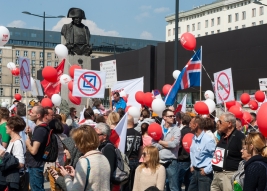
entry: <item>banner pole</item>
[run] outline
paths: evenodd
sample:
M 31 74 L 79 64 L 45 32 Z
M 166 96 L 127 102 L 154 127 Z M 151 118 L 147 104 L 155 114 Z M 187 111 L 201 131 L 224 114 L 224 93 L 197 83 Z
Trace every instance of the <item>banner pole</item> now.
M 109 105 L 112 112 L 112 101 L 111 96 L 112 98 L 111 92 L 111 88 L 109 88 Z
M 224 101 L 225 112 L 227 112 L 226 102 Z
M 28 106 L 27 93 L 28 92 L 25 92 L 25 96 L 26 104 L 25 103 L 26 107 L 26 127 L 28 127 L 28 121 L 27 116 Z
M 89 97 L 87 97 L 87 109 L 89 105 Z
M 202 99 L 202 64 L 203 66 L 202 59 L 202 45 L 201 47 L 201 56 L 200 54 L 201 60 L 201 65 L 200 78 L 200 102 Z

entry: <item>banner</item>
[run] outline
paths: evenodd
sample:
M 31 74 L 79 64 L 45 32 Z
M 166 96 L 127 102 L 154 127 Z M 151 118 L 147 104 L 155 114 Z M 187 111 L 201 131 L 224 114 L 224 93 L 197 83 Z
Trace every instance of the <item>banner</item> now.
M 128 100 L 127 105 L 135 106 L 138 108 L 142 107 L 141 106 L 137 101 L 136 103 L 135 97 L 135 93 L 139 91 L 143 91 L 144 80 L 142 76 L 141 78 L 134 79 L 122 81 L 117 81 L 117 83 L 115 83 L 111 89 L 112 93 L 117 92 L 115 91 L 119 92 L 124 91 Z
M 214 74 L 214 81 L 215 85 L 214 87 L 216 98 L 217 104 L 219 104 L 230 101 L 234 101 L 235 100 L 234 96 L 234 92 L 233 85 L 231 68 L 215 73 Z
M 19 67 L 20 73 L 19 77 L 20 81 L 20 89 L 25 92 L 30 91 L 31 91 L 31 81 L 30 64 L 30 59 L 26 58 L 21 57 L 17 58 L 19 59 Z

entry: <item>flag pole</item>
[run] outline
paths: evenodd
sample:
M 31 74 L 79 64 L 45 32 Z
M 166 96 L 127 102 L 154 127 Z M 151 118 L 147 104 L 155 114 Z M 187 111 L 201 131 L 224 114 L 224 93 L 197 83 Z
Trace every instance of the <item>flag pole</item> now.
M 28 107 L 27 96 L 27 92 L 25 90 L 25 95 L 26 105 L 25 103 L 26 107 L 26 127 L 28 127 L 28 122 L 27 115 Z
M 200 102 L 202 99 L 202 64 L 203 66 L 202 61 L 202 45 L 201 47 L 201 56 L 200 54 L 201 60 L 201 65 L 200 78 Z

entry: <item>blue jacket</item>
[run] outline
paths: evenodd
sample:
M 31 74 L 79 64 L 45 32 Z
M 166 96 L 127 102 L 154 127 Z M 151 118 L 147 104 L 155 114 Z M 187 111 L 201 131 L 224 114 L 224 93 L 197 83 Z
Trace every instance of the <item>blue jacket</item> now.
M 124 111 L 126 108 L 126 103 L 123 98 L 120 97 L 120 100 L 117 102 L 114 101 L 116 100 L 112 100 L 112 107 L 115 107 L 116 108 L 116 112 L 119 108 L 122 108 Z

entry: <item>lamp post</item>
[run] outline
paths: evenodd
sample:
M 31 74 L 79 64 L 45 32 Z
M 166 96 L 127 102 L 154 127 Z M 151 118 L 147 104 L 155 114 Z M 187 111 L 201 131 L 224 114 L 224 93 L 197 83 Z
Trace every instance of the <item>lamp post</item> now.
M 32 14 L 32 13 L 25 11 L 24 11 L 21 13 L 26 14 L 39 17 L 43 18 L 43 64 L 45 68 L 45 19 L 48 18 L 63 18 L 66 17 L 62 15 L 56 16 L 46 16 L 44 11 L 43 15 Z
M 253 4 L 254 3 L 260 5 L 267 6 L 267 5 L 262 3 L 258 0 L 254 0 Z
M 178 17 L 179 11 L 179 0 L 175 0 L 175 43 L 174 58 L 174 70 L 177 70 L 178 68 L 178 31 L 179 21 Z

